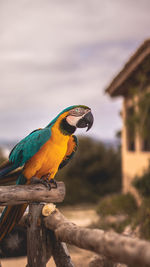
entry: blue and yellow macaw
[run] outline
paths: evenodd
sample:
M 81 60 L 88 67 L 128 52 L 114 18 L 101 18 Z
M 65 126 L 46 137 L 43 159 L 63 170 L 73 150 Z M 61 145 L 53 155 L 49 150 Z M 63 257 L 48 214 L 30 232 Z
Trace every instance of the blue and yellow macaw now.
M 22 140 L 14 147 L 9 156 L 9 161 L 4 165 L 0 169 L 0 177 L 4 178 L 10 173 L 15 170 L 19 167 L 23 167 L 21 171 L 17 180 L 16 184 L 31 184 L 31 178 L 34 177 L 41 179 L 40 181 L 49 184 L 53 181 L 56 185 L 54 178 L 58 170 L 66 165 L 75 152 L 77 148 L 77 138 L 73 134 L 77 128 L 83 128 L 87 127 L 87 131 L 92 127 L 93 121 L 93 116 L 89 107 L 81 105 L 78 105 L 69 107 L 64 110 L 43 129 L 38 129 L 32 132 Z M 5 236 L 5 235 L 11 231 L 16 223 L 18 223 L 27 207 L 27 204 L 22 204 L 24 205 L 7 206 L 4 210 L 0 219 L 0 242 Z

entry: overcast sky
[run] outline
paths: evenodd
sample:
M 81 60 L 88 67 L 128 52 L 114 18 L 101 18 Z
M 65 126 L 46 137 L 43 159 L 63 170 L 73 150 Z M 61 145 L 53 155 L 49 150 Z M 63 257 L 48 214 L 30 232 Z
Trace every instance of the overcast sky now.
M 105 88 L 121 68 L 135 50 L 145 39 L 150 37 L 150 0 L 52 0 L 0 0 L 0 128 L 0 139 L 18 139 L 22 138 L 34 129 L 47 125 L 55 115 L 63 109 L 73 104 L 83 104 L 91 107 L 95 118 L 95 123 L 89 134 L 101 138 L 114 138 L 115 132 L 121 128 L 121 120 L 118 114 L 121 108 L 121 99 L 117 99 L 113 100 L 103 92 Z M 84 130 L 78 130 L 78 133 L 84 133 Z

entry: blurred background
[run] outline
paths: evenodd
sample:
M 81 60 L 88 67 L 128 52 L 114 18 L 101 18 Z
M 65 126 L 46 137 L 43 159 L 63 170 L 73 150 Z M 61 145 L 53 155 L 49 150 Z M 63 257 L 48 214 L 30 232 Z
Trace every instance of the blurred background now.
M 71 105 L 82 104 L 91 107 L 95 119 L 93 128 L 86 134 L 83 129 L 76 132 L 79 138 L 79 149 L 71 163 L 57 174 L 57 179 L 64 180 L 67 188 L 66 198 L 63 204 L 64 213 L 73 220 L 78 217 L 78 223 L 83 226 L 92 225 L 99 227 L 106 225 L 104 218 L 109 215 L 125 216 L 110 219 L 108 227 L 122 232 L 125 226 L 131 222 L 131 215 L 137 208 L 136 200 L 130 195 L 121 195 L 122 182 L 121 167 L 121 148 L 120 131 L 122 127 L 122 120 L 119 114 L 122 107 L 122 97 L 113 99 L 105 93 L 105 89 L 144 40 L 150 37 L 150 1 L 146 0 L 57 0 L 53 1 L 49 0 L 0 0 L 0 134 L 0 156 L 1 162 L 8 157 L 10 151 L 17 142 L 35 129 L 46 126 L 60 111 Z M 72 215 L 72 204 L 78 213 Z M 126 207 L 120 208 L 120 203 L 126 203 Z M 114 203 L 113 208 L 108 205 Z M 150 233 L 145 237 L 150 238 Z
M 60 111 L 66 107 L 75 104 L 84 104 L 90 106 L 93 111 L 95 119 L 95 123 L 90 135 L 99 139 L 114 139 L 115 133 L 121 125 L 121 120 L 118 115 L 120 108 L 120 100 L 118 99 L 113 102 L 104 92 L 104 88 L 108 85 L 112 78 L 120 69 L 124 64 L 128 58 L 145 38 L 149 37 L 149 28 L 150 24 L 149 15 L 150 4 L 148 0 L 129 1 L 120 0 L 107 1 L 95 0 L 58 0 L 54 1 L 48 0 L 43 1 L 39 0 L 16 0 L 12 1 L 8 0 L 0 0 L 0 7 L 0 99 L 1 103 L 0 108 L 0 122 L 1 128 L 0 135 L 0 139 L 6 141 L 15 142 L 22 138 L 34 129 L 44 126 Z

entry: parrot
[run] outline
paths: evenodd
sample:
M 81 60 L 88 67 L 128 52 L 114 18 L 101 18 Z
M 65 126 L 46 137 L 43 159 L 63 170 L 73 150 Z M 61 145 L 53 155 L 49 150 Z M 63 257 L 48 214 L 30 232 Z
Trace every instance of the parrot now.
M 52 184 L 57 188 L 57 184 L 55 180 L 55 176 L 59 169 L 63 168 L 66 165 L 76 152 L 78 144 L 77 143 L 77 138 L 74 134 L 77 128 L 87 128 L 87 131 L 92 127 L 94 119 L 90 108 L 86 106 L 82 105 L 76 105 L 68 107 L 61 112 L 44 128 L 40 128 L 33 131 L 18 143 L 11 151 L 9 156 L 9 160 L 0 167 L 0 180 L 10 175 L 10 179 L 12 171 L 12 179 L 14 170 L 18 175 L 16 183 L 18 185 L 31 184 L 32 178 L 36 177 L 39 182 L 45 184 L 50 190 Z M 0 218 L 0 242 L 4 239 L 7 234 L 11 232 L 14 227 L 19 221 L 23 215 L 28 205 L 29 204 L 22 204 L 20 205 L 10 206 L 6 206 Z M 17 171 L 19 167 L 22 170 Z

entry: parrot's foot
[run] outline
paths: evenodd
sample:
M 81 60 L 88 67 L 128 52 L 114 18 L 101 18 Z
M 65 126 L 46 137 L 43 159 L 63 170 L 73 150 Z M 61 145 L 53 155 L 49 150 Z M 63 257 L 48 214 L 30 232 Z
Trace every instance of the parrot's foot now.
M 50 181 L 49 182 L 48 178 L 44 179 L 46 178 L 43 179 L 42 176 L 40 180 L 39 180 L 41 184 L 46 185 L 44 186 L 50 190 L 52 189 Z
M 49 190 L 53 188 L 56 189 L 57 188 L 57 184 L 55 180 L 56 179 L 49 179 L 50 175 L 50 173 L 48 173 L 48 174 L 41 177 L 41 180 L 44 185 L 49 188 Z
M 56 189 L 57 187 L 57 181 L 56 183 L 55 179 L 50 179 L 49 181 L 49 178 L 50 174 L 46 175 L 45 175 L 40 178 L 42 179 L 40 179 L 36 177 L 32 177 L 31 180 L 31 184 L 42 184 L 46 186 L 46 189 L 47 187 L 50 191 L 52 188 Z
M 50 181 L 49 182 L 54 185 L 52 188 L 57 188 L 57 183 L 55 179 L 50 179 Z
M 51 188 L 51 184 L 49 180 L 48 181 L 48 177 L 43 176 L 42 178 L 41 176 L 41 179 L 34 177 L 31 178 L 31 184 L 42 184 L 47 188 L 50 190 L 51 190 L 52 186 Z

